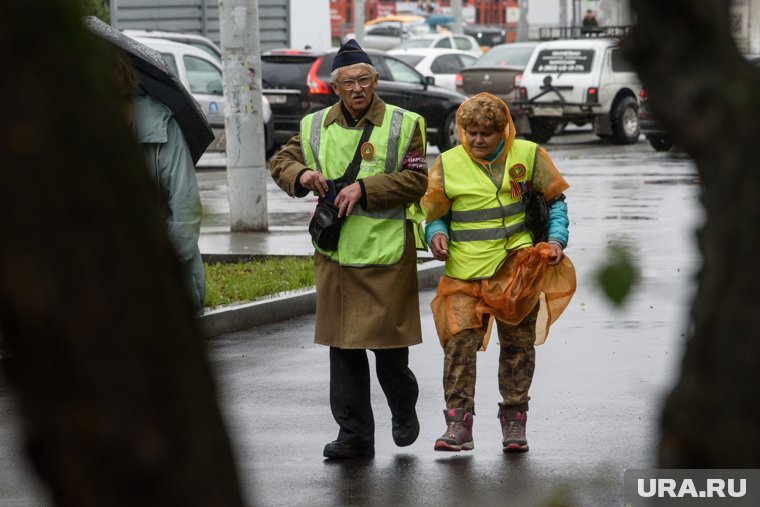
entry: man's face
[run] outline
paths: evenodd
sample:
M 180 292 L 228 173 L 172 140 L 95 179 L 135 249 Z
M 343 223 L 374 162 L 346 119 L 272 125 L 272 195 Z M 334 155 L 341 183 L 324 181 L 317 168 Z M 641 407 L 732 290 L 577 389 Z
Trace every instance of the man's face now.
M 348 110 L 355 116 L 365 111 L 368 107 L 379 78 L 377 74 L 373 76 L 370 70 L 362 63 L 340 68 L 336 81 L 331 83 L 334 91 L 339 97 Z

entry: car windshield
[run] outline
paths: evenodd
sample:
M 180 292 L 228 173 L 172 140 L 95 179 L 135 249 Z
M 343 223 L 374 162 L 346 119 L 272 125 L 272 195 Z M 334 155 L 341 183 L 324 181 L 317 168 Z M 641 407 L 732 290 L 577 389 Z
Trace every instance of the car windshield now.
M 502 47 L 494 47 L 484 54 L 472 67 L 502 66 L 510 66 L 525 67 L 534 49 L 533 47 L 520 47 L 504 46 Z
M 423 58 L 423 56 L 416 55 L 402 54 L 395 54 L 396 57 L 414 68 Z
M 174 74 L 177 78 L 179 75 L 177 64 L 174 56 L 170 53 L 161 53 L 162 56 L 167 64 L 170 68 Z
M 306 78 L 313 63 L 316 59 L 312 57 L 305 58 L 293 57 L 280 58 L 282 57 L 262 57 L 262 80 L 264 88 L 286 88 L 299 89 L 306 86 Z
M 424 82 L 421 75 L 407 65 L 400 61 L 386 56 L 385 62 L 391 74 L 392 81 L 414 84 L 420 84 Z
M 432 41 L 429 39 L 405 39 L 399 46 L 399 48 L 405 48 L 409 49 L 414 48 L 427 48 L 431 46 Z

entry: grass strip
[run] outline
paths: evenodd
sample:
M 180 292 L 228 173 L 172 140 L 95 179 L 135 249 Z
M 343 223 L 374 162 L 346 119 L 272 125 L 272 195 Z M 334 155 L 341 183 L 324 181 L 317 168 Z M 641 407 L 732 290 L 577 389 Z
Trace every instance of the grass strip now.
M 312 257 L 265 257 L 244 262 L 236 263 L 203 263 L 206 274 L 206 307 L 212 307 L 249 301 L 286 291 L 306 288 L 314 285 L 313 261 Z

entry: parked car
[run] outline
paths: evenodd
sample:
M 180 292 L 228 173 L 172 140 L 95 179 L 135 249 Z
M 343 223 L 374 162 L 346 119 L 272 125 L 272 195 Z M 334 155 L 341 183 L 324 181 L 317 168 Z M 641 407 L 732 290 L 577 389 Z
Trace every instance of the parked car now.
M 528 115 L 532 139 L 541 143 L 547 142 L 561 124 L 571 122 L 580 126 L 592 122 L 595 135 L 619 144 L 631 144 L 638 140 L 640 133 L 638 115 L 639 105 L 638 96 L 641 84 L 634 70 L 624 58 L 617 36 L 608 36 L 603 30 L 591 36 L 586 34 L 576 39 L 565 39 L 545 41 L 538 44 L 523 73 L 518 91 L 519 99 L 512 102 Z
M 502 26 L 484 25 L 465 25 L 463 28 L 464 33 L 473 37 L 477 40 L 480 47 L 483 52 L 487 51 L 494 46 L 506 43 L 507 41 L 506 37 L 507 33 L 506 27 Z
M 429 33 L 430 27 L 426 22 L 426 18 L 415 15 L 393 15 L 374 19 L 367 22 L 364 28 L 364 41 L 361 45 L 365 49 L 369 48 L 373 49 L 386 50 L 397 48 L 405 39 Z M 343 38 L 343 42 L 352 39 L 356 39 L 356 33 L 349 33 Z
M 335 103 L 338 99 L 329 85 L 331 68 L 337 49 L 327 51 L 303 50 L 272 50 L 262 54 L 262 73 L 264 93 L 270 100 L 274 118 L 275 136 L 278 142 L 285 142 L 299 131 L 301 117 Z M 458 144 L 455 117 L 456 108 L 467 98 L 456 92 L 432 85 L 432 78 L 426 78 L 410 66 L 393 56 L 370 49 L 368 53 L 380 75 L 376 92 L 384 101 L 421 115 L 425 118 L 427 125 L 428 142 L 438 146 L 442 151 Z
M 389 51 L 388 54 L 392 55 L 413 67 L 424 76 L 429 76 L 435 79 L 435 85 L 456 91 L 456 75 L 464 68 L 474 63 L 478 59 L 469 52 L 455 49 L 422 48 L 420 49 L 397 49 Z
M 501 44 L 493 47 L 479 58 L 474 64 L 461 70 L 456 78 L 456 84 L 457 90 L 469 96 L 482 92 L 486 92 L 496 95 L 508 105 L 516 98 L 516 87 L 524 69 L 538 42 L 522 42 L 516 43 Z M 518 134 L 525 134 L 529 129 L 527 118 L 521 114 L 522 110 L 518 108 L 510 108 Z
M 403 15 L 393 15 L 376 18 L 365 23 L 365 30 L 372 26 L 377 26 L 393 24 L 400 24 L 404 26 L 411 35 L 420 35 L 428 33 L 430 31 L 430 27 L 427 23 L 427 19 L 423 16 L 401 14 Z
M 177 42 L 189 45 L 205 51 L 221 63 L 221 50 L 213 41 L 203 36 L 196 34 L 190 34 L 178 32 L 173 32 L 150 30 L 142 30 L 126 29 L 122 32 L 128 36 L 133 38 L 137 37 L 144 38 L 155 38 Z
M 132 37 L 137 41 L 159 52 L 177 77 L 196 100 L 204 113 L 215 136 L 215 140 L 208 149 L 212 151 L 224 151 L 226 146 L 224 117 L 225 103 L 222 85 L 222 70 L 220 64 L 211 56 L 207 52 L 185 44 L 156 38 Z M 274 124 L 272 111 L 268 99 L 263 95 L 262 100 L 262 114 L 264 122 L 265 148 L 267 156 L 272 153 L 274 145 Z
M 448 33 L 432 34 L 411 37 L 403 39 L 397 49 L 417 49 L 426 48 L 455 49 L 468 52 L 478 59 L 483 53 L 477 40 L 473 37 L 469 35 L 460 35 Z
M 638 117 L 640 129 L 652 147 L 657 151 L 667 151 L 671 149 L 673 144 L 664 128 L 658 121 L 649 107 L 648 96 L 645 89 L 641 88 L 639 92 L 639 104 Z
M 657 119 L 650 107 L 648 94 L 643 87 L 639 93 L 639 105 L 638 116 L 641 133 L 644 134 L 651 146 L 657 151 L 668 151 L 673 147 L 673 143 L 665 129 Z M 747 61 L 756 66 L 760 66 L 760 55 L 754 54 L 744 54 Z
M 367 27 L 365 30 L 364 39 L 362 46 L 365 49 L 376 49 L 385 51 L 396 48 L 405 40 L 412 37 L 412 33 L 404 26 L 400 23 L 386 23 Z M 357 38 L 353 32 L 346 35 L 343 41 Z

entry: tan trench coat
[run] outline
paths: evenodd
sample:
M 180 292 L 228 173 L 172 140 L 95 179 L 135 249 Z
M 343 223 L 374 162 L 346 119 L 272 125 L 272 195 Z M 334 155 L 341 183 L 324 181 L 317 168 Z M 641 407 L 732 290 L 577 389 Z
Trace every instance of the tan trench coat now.
M 417 344 L 422 342 L 419 309 L 416 263 L 417 257 L 411 223 L 407 222 L 405 248 L 402 259 L 396 264 L 386 267 L 342 267 L 316 251 L 314 261 L 317 299 L 315 343 L 347 349 L 378 349 L 403 347 Z M 363 179 L 367 211 L 373 211 L 415 202 L 424 195 L 427 185 L 427 171 L 409 170 L 403 167 L 397 173 L 371 176 Z M 291 196 L 304 196 L 304 189 L 298 185 L 298 178 L 306 168 L 298 134 L 270 162 L 271 174 L 278 186 Z M 378 126 L 382 124 L 386 104 L 376 94 L 368 110 L 355 127 L 362 128 L 367 120 Z M 327 125 L 336 122 L 347 126 L 339 101 L 331 109 L 326 116 Z M 422 135 L 418 128 L 407 151 L 426 154 Z

